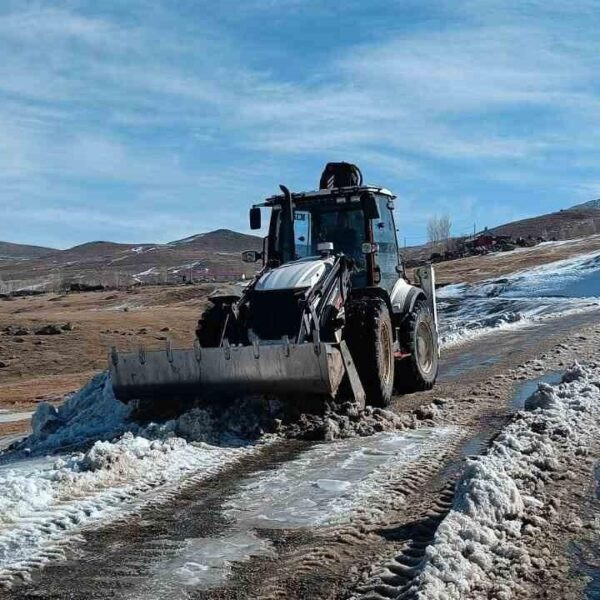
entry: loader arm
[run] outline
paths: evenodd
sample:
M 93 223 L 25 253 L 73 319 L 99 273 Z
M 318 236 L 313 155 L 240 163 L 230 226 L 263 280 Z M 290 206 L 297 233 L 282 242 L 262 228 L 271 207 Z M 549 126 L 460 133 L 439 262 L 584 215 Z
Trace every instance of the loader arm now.
M 160 403 L 178 402 L 182 397 L 188 404 L 215 393 L 223 395 L 263 393 L 272 394 L 303 393 L 335 396 L 346 375 L 353 395 L 359 403 L 364 404 L 364 392 L 352 360 L 344 341 L 335 337 L 335 331 L 344 325 L 339 315 L 348 295 L 350 282 L 349 271 L 350 262 L 343 256 L 331 257 L 331 268 L 314 286 L 304 291 L 298 303 L 301 317 L 293 338 L 284 333 L 276 338 L 262 339 L 255 331 L 248 329 L 242 338 L 230 339 L 224 334 L 218 347 L 203 348 L 197 342 L 192 349 L 173 349 L 169 344 L 165 350 L 120 353 L 113 349 L 111 353 L 110 370 L 115 395 L 122 400 L 148 400 Z M 231 305 L 227 319 L 235 319 L 245 312 L 256 312 L 257 295 L 272 293 L 257 290 L 258 277 L 244 292 L 238 302 Z

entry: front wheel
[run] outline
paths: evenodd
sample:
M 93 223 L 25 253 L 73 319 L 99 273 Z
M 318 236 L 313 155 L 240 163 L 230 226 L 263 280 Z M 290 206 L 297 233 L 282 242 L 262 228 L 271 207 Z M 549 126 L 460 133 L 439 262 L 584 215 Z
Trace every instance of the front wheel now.
M 346 307 L 346 325 L 344 329 L 344 336 L 356 366 L 357 371 L 366 394 L 366 402 L 374 406 L 383 407 L 389 405 L 393 393 L 394 371 L 393 344 L 393 333 L 389 311 L 385 302 L 378 298 L 366 298 L 353 301 Z
M 227 312 L 223 304 L 212 304 L 206 308 L 199 319 L 196 331 L 196 336 L 201 346 L 208 348 L 219 347 L 223 336 L 223 332 L 227 319 Z
M 413 309 L 406 317 L 401 327 L 400 333 L 402 350 L 410 355 L 396 363 L 395 386 L 396 391 L 406 393 L 428 390 L 432 388 L 437 377 L 439 366 L 438 340 L 433 316 L 430 309 L 424 300 L 416 302 Z

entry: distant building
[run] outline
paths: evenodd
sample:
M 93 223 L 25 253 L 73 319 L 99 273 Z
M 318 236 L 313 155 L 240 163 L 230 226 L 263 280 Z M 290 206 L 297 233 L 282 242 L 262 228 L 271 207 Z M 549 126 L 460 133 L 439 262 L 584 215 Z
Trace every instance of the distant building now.
M 483 232 L 478 233 L 473 236 L 469 237 L 464 240 L 464 246 L 469 250 L 473 251 L 492 250 L 504 244 L 513 242 L 511 236 L 504 235 L 495 235 L 485 229 Z

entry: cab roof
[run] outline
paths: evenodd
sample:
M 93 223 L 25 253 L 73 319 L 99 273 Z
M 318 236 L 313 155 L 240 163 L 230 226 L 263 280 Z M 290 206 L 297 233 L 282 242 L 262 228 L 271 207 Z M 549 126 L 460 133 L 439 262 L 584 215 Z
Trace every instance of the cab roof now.
M 304 192 L 298 192 L 292 193 L 292 200 L 298 200 L 323 199 L 328 199 L 341 196 L 345 197 L 355 195 L 359 195 L 364 192 L 370 192 L 382 195 L 394 200 L 396 197 L 391 191 L 385 188 L 374 186 L 351 186 L 347 187 L 328 189 L 322 189 Z M 254 206 L 271 206 L 280 204 L 283 198 L 283 194 L 278 194 L 266 198 L 264 203 Z

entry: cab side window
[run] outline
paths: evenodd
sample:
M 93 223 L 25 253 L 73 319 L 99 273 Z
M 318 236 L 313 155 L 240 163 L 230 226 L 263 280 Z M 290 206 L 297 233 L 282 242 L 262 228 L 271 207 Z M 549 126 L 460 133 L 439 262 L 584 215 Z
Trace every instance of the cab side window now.
M 381 276 L 381 281 L 379 285 L 390 292 L 398 277 L 398 273 L 396 269 L 399 263 L 399 258 L 397 249 L 396 234 L 392 211 L 388 206 L 388 199 L 381 196 L 378 200 L 380 218 L 373 221 L 373 232 L 374 240 L 379 246 L 379 251 L 376 255 L 376 262 L 380 270 Z
M 304 258 L 311 255 L 311 213 L 307 211 L 295 211 L 294 216 L 294 230 L 295 246 L 297 258 Z

